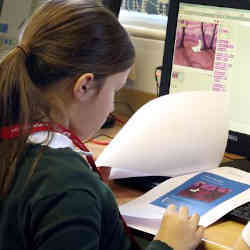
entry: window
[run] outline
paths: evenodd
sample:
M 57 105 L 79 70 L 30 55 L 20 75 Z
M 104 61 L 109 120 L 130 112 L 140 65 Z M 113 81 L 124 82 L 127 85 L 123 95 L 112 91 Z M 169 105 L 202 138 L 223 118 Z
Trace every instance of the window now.
M 148 14 L 163 15 L 167 15 L 168 4 L 168 0 L 124 0 L 122 5 L 122 9 L 133 11 L 146 13 Z

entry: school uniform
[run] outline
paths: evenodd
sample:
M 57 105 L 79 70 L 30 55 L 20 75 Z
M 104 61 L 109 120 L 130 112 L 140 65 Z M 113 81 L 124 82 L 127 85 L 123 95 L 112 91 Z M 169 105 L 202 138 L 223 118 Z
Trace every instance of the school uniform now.
M 108 186 L 100 180 L 99 176 L 92 170 L 82 156 L 78 153 L 74 151 L 74 147 L 70 139 L 61 134 L 55 133 L 53 138 L 50 142 L 49 147 L 36 144 L 42 142 L 46 137 L 47 133 L 42 132 L 31 135 L 29 139 L 31 142 L 19 167 L 14 180 L 13 187 L 6 199 L 0 200 L 0 250 L 72 250 L 130 250 L 134 249 L 131 241 L 127 234 L 121 221 L 117 204 L 112 192 Z M 145 250 L 167 250 L 171 248 L 164 243 L 157 241 L 152 241 Z M 28 178 L 30 172 L 36 160 L 40 156 L 33 174 Z

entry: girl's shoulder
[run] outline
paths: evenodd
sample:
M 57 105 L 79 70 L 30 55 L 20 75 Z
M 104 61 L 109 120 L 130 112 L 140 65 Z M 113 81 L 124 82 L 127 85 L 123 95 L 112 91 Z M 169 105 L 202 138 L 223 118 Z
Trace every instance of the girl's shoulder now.
M 102 182 L 97 174 L 93 172 L 86 161 L 79 153 L 75 152 L 70 148 L 60 148 L 54 149 L 46 147 L 35 145 L 27 152 L 22 168 L 27 170 L 33 172 L 26 186 L 26 193 L 33 193 L 33 198 L 38 199 L 47 196 L 77 190 L 87 192 L 92 194 L 98 198 L 104 195 L 104 191 L 108 188 Z

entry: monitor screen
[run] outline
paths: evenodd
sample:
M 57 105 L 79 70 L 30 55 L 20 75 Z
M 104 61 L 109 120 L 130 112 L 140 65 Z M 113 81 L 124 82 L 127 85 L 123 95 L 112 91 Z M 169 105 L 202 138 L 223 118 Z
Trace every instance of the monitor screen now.
M 204 5 L 203 0 L 178 0 L 170 2 L 166 42 L 162 76 L 160 90 L 160 95 L 185 91 L 201 90 L 222 91 L 228 91 L 230 95 L 230 116 L 231 114 L 229 139 L 226 151 L 239 154 L 250 158 L 250 82 L 248 82 L 250 69 L 250 2 L 246 1 L 214 1 L 208 0 Z

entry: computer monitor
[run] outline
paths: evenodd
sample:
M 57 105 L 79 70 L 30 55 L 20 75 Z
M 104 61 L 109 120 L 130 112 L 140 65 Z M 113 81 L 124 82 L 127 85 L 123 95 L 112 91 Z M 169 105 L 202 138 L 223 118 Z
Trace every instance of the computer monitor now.
M 238 154 L 250 159 L 250 79 L 249 75 L 250 69 L 250 1 L 246 0 L 170 0 L 168 15 L 168 21 L 163 62 L 163 66 L 160 87 L 160 95 L 170 94 L 182 91 L 207 90 L 216 91 L 228 91 L 230 95 L 230 128 L 226 152 Z
M 121 8 L 122 0 L 103 0 L 103 2 L 104 6 L 105 6 L 113 12 L 116 16 L 117 17 L 119 16 L 120 8 Z

